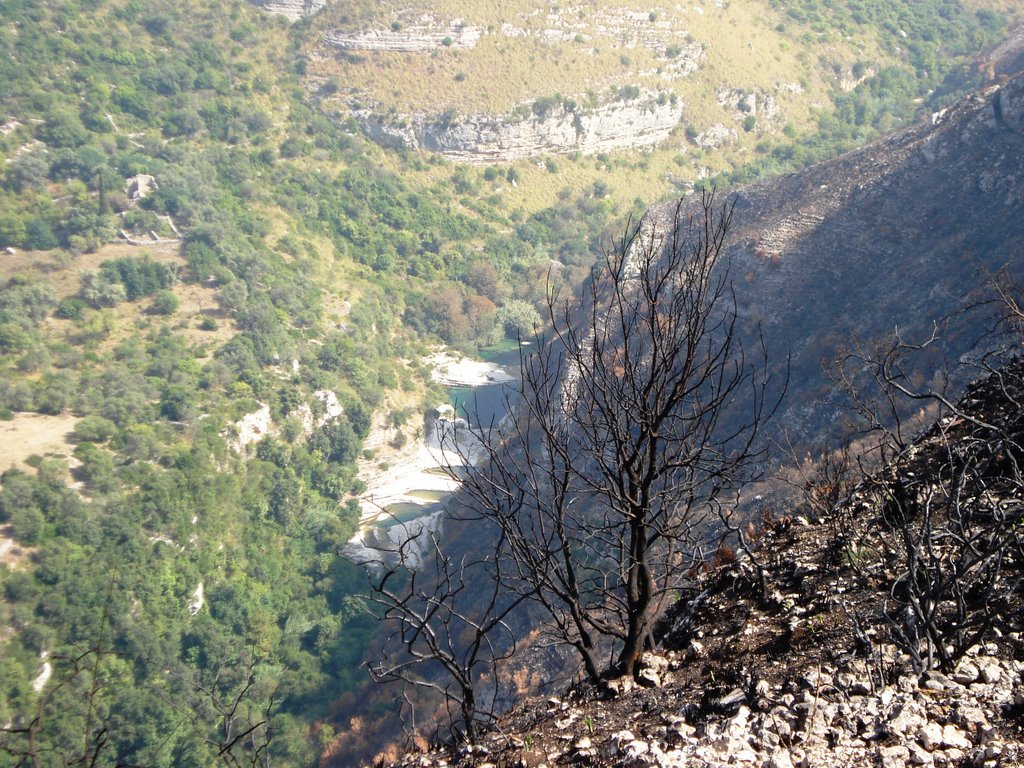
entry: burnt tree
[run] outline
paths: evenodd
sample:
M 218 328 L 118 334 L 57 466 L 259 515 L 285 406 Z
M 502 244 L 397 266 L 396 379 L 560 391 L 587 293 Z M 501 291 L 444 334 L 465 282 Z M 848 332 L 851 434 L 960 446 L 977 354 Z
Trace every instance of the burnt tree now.
M 487 520 L 500 530 L 507 588 L 538 603 L 550 617 L 548 632 L 577 650 L 588 677 L 633 675 L 642 652 L 649 647 L 652 627 L 689 569 L 703 558 L 702 540 L 712 519 L 751 475 L 761 455 L 754 442 L 781 395 L 784 383 L 772 381 L 763 346 L 750 353 L 741 342 L 736 303 L 723 250 L 733 211 L 729 205 L 716 206 L 713 195 L 705 195 L 693 214 L 680 203 L 667 218 L 647 217 L 630 230 L 595 270 L 580 298 L 548 297 L 549 332 L 521 350 L 520 381 L 507 394 L 512 416 L 502 424 L 475 425 L 454 431 L 451 446 L 462 454 L 457 471 L 462 481 L 460 517 Z
M 500 560 L 492 556 L 454 555 L 444 549 L 437 534 L 426 525 L 409 526 L 396 522 L 406 533 L 396 545 L 371 548 L 372 558 L 361 562 L 368 567 L 370 590 L 365 598 L 390 632 L 382 644 L 380 655 L 367 665 L 374 681 L 404 684 L 407 722 L 410 732 L 416 732 L 415 696 L 410 696 L 409 687 L 441 696 L 454 741 L 474 741 L 480 727 L 492 721 L 499 692 L 497 666 L 515 652 L 517 638 L 506 620 L 524 598 L 504 592 Z

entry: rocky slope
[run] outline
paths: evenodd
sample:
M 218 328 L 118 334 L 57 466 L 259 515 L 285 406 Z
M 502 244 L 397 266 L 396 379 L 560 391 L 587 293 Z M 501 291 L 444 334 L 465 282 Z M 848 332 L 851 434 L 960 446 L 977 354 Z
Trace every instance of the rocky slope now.
M 970 456 L 981 471 L 966 487 L 965 501 L 978 511 L 988 504 L 1012 509 L 1021 518 L 1021 474 L 1012 463 L 984 463 L 981 456 L 1020 451 L 1024 434 L 1024 366 L 1017 363 L 971 388 L 954 417 L 935 427 L 893 465 L 866 481 L 823 522 L 787 517 L 767 519 L 754 557 L 722 557 L 699 577 L 662 625 L 660 651 L 649 655 L 638 682 L 613 681 L 605 692 L 579 689 L 559 697 L 529 702 L 501 720 L 500 729 L 458 752 L 440 751 L 405 759 L 405 766 L 755 766 L 762 768 L 801 766 L 1010 766 L 1024 763 L 1024 647 L 1020 580 L 1024 570 L 1020 541 L 1005 554 L 996 591 L 1005 599 L 990 616 L 993 625 L 944 670 L 916 670 L 894 630 L 902 566 L 884 554 L 893 540 L 892 522 L 877 492 L 879 476 L 920 490 L 948 487 L 948 468 Z M 862 559 L 849 558 L 850 541 L 862 545 Z M 967 621 L 992 607 L 973 603 Z M 987 497 L 970 496 L 984 486 Z M 938 549 L 951 546 L 936 539 Z

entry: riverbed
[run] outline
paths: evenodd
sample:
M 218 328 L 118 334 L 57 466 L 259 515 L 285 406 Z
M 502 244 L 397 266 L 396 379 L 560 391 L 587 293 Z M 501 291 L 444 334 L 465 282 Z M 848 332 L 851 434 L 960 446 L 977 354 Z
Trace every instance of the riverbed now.
M 434 516 L 442 511 L 446 500 L 459 484 L 450 471 L 461 466 L 460 451 L 444 450 L 441 437 L 444 429 L 450 429 L 454 418 L 463 426 L 468 422 L 485 425 L 496 424 L 507 412 L 508 383 L 515 381 L 518 359 L 518 350 L 510 350 L 490 361 L 472 360 L 439 349 L 424 359 L 431 367 L 434 380 L 444 385 L 449 402 L 437 404 L 443 419 L 427 428 L 427 433 L 399 453 L 382 470 L 378 464 L 360 476 L 368 486 L 360 500 L 361 512 L 359 532 L 356 539 L 361 539 L 371 531 Z

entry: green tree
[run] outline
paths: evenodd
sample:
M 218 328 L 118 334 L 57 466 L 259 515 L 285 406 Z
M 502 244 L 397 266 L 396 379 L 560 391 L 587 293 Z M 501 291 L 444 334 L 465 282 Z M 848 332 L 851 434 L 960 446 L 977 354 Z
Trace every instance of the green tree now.
M 164 289 L 157 292 L 154 296 L 151 306 L 151 311 L 155 314 L 166 316 L 171 315 L 179 308 L 179 300 L 173 291 Z
M 527 337 L 540 328 L 542 324 L 541 317 L 535 306 L 529 302 L 519 299 L 513 299 L 498 309 L 496 315 L 496 323 L 503 327 L 507 336 L 511 338 Z
M 111 278 L 108 274 L 97 272 L 88 272 L 82 275 L 82 285 L 81 294 L 83 299 L 96 309 L 103 307 L 112 307 L 128 299 L 124 286 L 121 282 Z

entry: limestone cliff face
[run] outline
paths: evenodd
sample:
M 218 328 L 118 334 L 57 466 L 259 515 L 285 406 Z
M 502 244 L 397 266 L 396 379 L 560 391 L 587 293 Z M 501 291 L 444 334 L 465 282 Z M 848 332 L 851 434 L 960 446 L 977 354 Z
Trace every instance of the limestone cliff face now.
M 291 23 L 305 17 L 313 15 L 326 6 L 327 0 L 256 0 L 256 4 L 269 13 L 286 17 Z
M 325 34 L 322 41 L 329 46 L 347 50 L 369 51 L 424 52 L 440 48 L 469 49 L 474 47 L 484 32 L 484 28 L 467 26 L 458 20 L 440 26 L 432 22 L 393 30 L 371 30 L 355 33 L 336 31 Z
M 424 149 L 440 153 L 453 160 L 481 164 L 512 161 L 542 154 L 593 153 L 623 149 L 653 147 L 666 140 L 679 123 L 683 113 L 683 102 L 649 98 L 626 102 L 614 102 L 585 113 L 558 110 L 557 114 L 520 120 L 479 116 L 440 122 L 424 115 L 414 116 L 398 123 L 389 122 L 369 112 L 360 113 L 357 117 L 365 133 L 374 140 L 386 146 L 415 150 Z
M 684 108 L 677 98 L 657 94 L 658 85 L 639 95 L 632 85 L 632 99 L 612 101 L 611 84 L 603 83 L 597 89 L 605 93 L 605 103 L 586 109 L 556 107 L 535 115 L 531 104 L 523 104 L 509 114 L 449 115 L 442 100 L 428 112 L 404 114 L 374 108 L 372 95 L 352 92 L 353 113 L 367 136 L 386 147 L 437 152 L 454 161 L 483 164 L 510 161 L 547 154 L 590 153 L 658 146 L 679 123 Z M 540 11 L 487 27 L 469 25 L 462 19 L 396 9 L 390 26 L 332 30 L 323 34 L 321 52 L 327 57 L 359 55 L 372 61 L 375 53 L 414 57 L 475 48 L 485 35 L 497 46 L 504 40 L 530 38 L 541 46 L 573 42 L 584 56 L 606 46 L 625 51 L 642 48 L 655 54 L 653 67 L 633 73 L 638 77 L 663 80 L 670 90 L 672 82 L 696 73 L 705 57 L 704 45 L 648 12 L 604 7 L 586 15 L 578 8 L 560 8 L 556 5 L 541 15 Z M 736 90 L 721 97 L 743 103 L 744 114 L 755 111 L 767 121 L 775 100 L 771 95 Z

